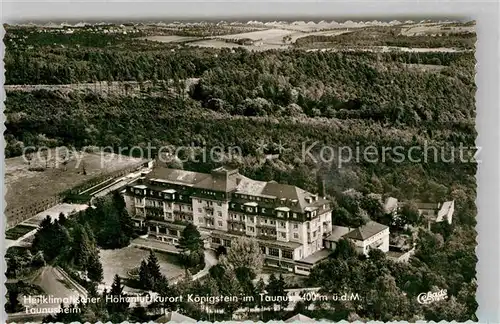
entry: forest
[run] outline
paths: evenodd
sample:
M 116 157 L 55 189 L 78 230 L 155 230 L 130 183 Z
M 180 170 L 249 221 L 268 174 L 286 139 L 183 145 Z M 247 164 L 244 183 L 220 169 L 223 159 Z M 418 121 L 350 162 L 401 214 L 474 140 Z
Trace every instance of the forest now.
M 417 163 L 407 160 L 398 163 L 388 158 L 384 162 L 352 161 L 343 164 L 301 158 L 304 143 L 319 143 L 310 153 L 318 158 L 321 147 L 377 147 L 380 155 L 382 147 L 401 147 L 406 151 L 413 147 L 435 146 L 443 149 L 447 158 L 460 145 L 466 146 L 471 156 L 475 150 L 475 61 L 473 52 L 443 52 L 423 53 L 309 52 L 299 49 L 283 51 L 250 52 L 245 50 L 179 48 L 166 44 L 153 44 L 135 39 L 125 39 L 105 47 L 93 46 L 82 41 L 78 49 L 74 43 L 64 47 L 47 45 L 31 52 L 8 48 L 5 60 L 6 84 L 72 84 L 103 81 L 151 81 L 161 96 L 151 96 L 147 94 L 103 96 L 95 92 L 8 91 L 6 101 L 6 157 L 19 156 L 27 146 L 71 146 L 78 148 L 90 145 L 119 148 L 162 146 L 187 147 L 198 157 L 207 148 L 236 146 L 241 148 L 241 156 L 224 156 L 223 162 L 196 162 L 192 160 L 174 165 L 185 169 L 206 172 L 222 163 L 237 166 L 242 174 L 255 179 L 293 184 L 313 192 L 322 191 L 335 201 L 334 217 L 358 220 L 362 211 L 374 220 L 376 216 L 365 198 L 353 205 L 342 198 L 342 192 L 351 188 L 367 196 L 372 193 L 408 200 L 434 202 L 455 199 L 455 212 L 452 229 L 420 233 L 415 257 L 409 264 L 396 264 L 378 254 L 366 261 L 348 251 L 341 256 L 333 257 L 316 269 L 310 277 L 311 284 L 319 285 L 327 292 L 363 287 L 365 295 L 371 297 L 362 304 L 324 306 L 312 315 L 337 320 L 371 319 L 384 321 L 408 319 L 445 320 L 475 320 L 475 284 L 476 162 L 439 159 Z M 419 306 L 412 297 L 417 293 L 434 287 L 447 288 L 451 297 L 447 303 L 432 307 Z M 200 78 L 187 92 L 179 85 L 174 92 L 166 90 L 165 80 L 183 80 L 187 78 Z M 470 36 L 459 35 L 447 45 L 470 47 Z M 433 46 L 428 38 L 411 41 L 412 46 Z M 106 240 L 108 233 L 98 233 L 96 239 Z M 265 158 L 267 154 L 277 155 L 272 159 Z

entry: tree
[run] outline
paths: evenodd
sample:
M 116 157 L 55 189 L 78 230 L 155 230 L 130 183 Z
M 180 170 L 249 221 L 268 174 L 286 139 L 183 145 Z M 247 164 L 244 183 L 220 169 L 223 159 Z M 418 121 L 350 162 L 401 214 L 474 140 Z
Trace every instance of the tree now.
M 89 257 L 87 261 L 87 275 L 92 282 L 100 283 L 103 279 L 103 270 L 102 265 L 99 258 L 98 251 L 95 249 L 89 256 Z
M 148 272 L 153 279 L 154 280 L 155 280 L 161 277 L 162 275 L 160 271 L 160 268 L 158 260 L 153 250 L 150 250 L 150 255 L 149 253 L 147 264 Z
M 335 247 L 335 249 L 333 253 L 333 257 L 343 259 L 348 259 L 352 257 L 356 257 L 358 254 L 355 245 L 349 239 L 341 238 L 337 243 Z
M 403 220 L 404 224 L 415 225 L 419 222 L 419 217 L 420 219 L 418 208 L 415 203 L 409 202 L 408 203 L 404 205 L 401 209 L 400 214 L 401 219 Z
M 14 313 L 19 311 L 21 307 L 21 304 L 18 299 L 19 291 L 18 287 L 16 285 L 12 285 L 14 286 L 9 287 L 8 292 L 8 301 L 5 305 L 5 309 L 7 313 Z
M 268 296 L 279 297 L 283 297 L 287 296 L 286 292 L 285 291 L 285 282 L 283 277 L 281 273 L 277 279 L 273 272 L 269 277 L 269 281 L 266 288 L 267 294 Z M 277 303 L 277 305 L 279 305 L 281 311 L 282 309 L 288 306 L 288 300 L 284 300 L 282 301 Z M 276 303 L 271 301 L 267 303 L 268 306 L 272 306 L 275 305 Z
M 241 286 L 239 283 L 233 270 L 228 270 L 224 273 L 223 280 L 219 286 L 219 290 L 222 296 L 235 296 L 239 298 L 236 301 L 222 302 L 219 306 L 223 308 L 232 319 L 232 314 L 241 306 L 240 295 L 242 291 Z
M 185 227 L 179 240 L 179 246 L 182 251 L 181 254 L 181 260 L 183 261 L 186 268 L 200 268 L 204 266 L 204 258 L 203 241 L 200 234 L 198 230 L 194 225 L 190 223 Z
M 132 308 L 132 311 L 130 315 L 130 319 L 133 321 L 140 323 L 144 323 L 148 321 L 149 320 L 149 316 L 148 316 L 145 308 L 143 307 L 142 307 L 138 302 L 136 306 Z
M 65 225 L 67 221 L 67 219 L 64 213 L 61 212 L 59 215 L 58 221 L 59 219 L 59 224 L 63 225 L 61 226 L 65 226 Z
M 257 275 L 261 270 L 263 266 L 264 257 L 260 248 L 256 240 L 251 238 L 244 237 L 240 237 L 232 242 L 226 257 L 227 261 L 234 269 L 243 268 L 247 268 L 252 271 L 253 275 Z
M 201 238 L 201 235 L 195 225 L 189 223 L 184 229 L 179 240 L 179 248 L 185 251 L 196 251 L 201 248 L 203 248 L 203 242 Z
M 149 274 L 149 269 L 146 261 L 142 259 L 141 264 L 139 270 L 139 280 L 141 284 L 141 286 L 145 289 L 152 289 L 153 285 L 153 279 L 150 273 Z
M 109 294 L 113 298 L 107 304 L 108 311 L 110 315 L 115 314 L 127 315 L 126 314 L 129 307 L 129 303 L 125 299 L 126 295 L 123 292 L 123 287 L 121 283 L 121 278 L 117 275 L 115 275 Z
M 73 258 L 75 265 L 83 269 L 86 269 L 89 258 L 94 248 L 91 243 L 85 228 L 81 225 L 77 224 L 73 230 L 74 235 L 73 236 Z

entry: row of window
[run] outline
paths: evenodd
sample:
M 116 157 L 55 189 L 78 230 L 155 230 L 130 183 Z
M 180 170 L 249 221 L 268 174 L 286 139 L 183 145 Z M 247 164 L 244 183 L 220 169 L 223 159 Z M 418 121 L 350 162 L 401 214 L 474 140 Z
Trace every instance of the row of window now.
M 213 201 L 206 201 L 208 206 L 213 206 Z M 197 199 L 197 202 L 200 204 L 202 204 L 204 201 L 200 199 Z M 222 203 L 220 202 L 216 202 L 216 205 L 220 207 L 222 207 Z
M 221 211 L 217 211 L 217 215 L 218 217 L 222 217 L 222 213 Z M 213 216 L 213 214 L 214 216 L 213 211 L 207 211 L 207 214 L 211 216 Z M 202 208 L 198 208 L 198 213 L 203 213 L 203 209 Z
M 260 248 L 263 254 L 266 255 L 266 254 L 271 256 L 278 257 L 280 256 L 280 250 L 276 248 L 271 247 L 267 248 L 264 246 L 260 246 Z M 230 247 L 230 245 L 231 241 L 227 239 L 223 239 L 216 237 L 212 237 L 212 243 L 217 244 L 222 244 L 225 246 Z M 293 259 L 293 252 L 288 250 L 281 250 L 281 256 L 282 258 Z
M 180 232 L 177 230 L 172 229 L 163 227 L 158 227 L 158 233 L 162 234 L 166 234 L 174 236 L 180 236 Z M 157 232 L 157 227 L 155 226 L 149 226 L 149 230 L 152 232 Z

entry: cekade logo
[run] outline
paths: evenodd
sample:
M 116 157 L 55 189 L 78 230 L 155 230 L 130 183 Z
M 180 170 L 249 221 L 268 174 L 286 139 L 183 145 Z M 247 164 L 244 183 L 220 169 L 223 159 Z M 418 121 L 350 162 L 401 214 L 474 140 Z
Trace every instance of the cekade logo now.
M 417 301 L 421 304 L 430 304 L 430 303 L 446 299 L 448 297 L 447 294 L 447 290 L 445 289 L 441 289 L 441 290 L 437 292 L 433 292 L 421 293 L 417 296 Z

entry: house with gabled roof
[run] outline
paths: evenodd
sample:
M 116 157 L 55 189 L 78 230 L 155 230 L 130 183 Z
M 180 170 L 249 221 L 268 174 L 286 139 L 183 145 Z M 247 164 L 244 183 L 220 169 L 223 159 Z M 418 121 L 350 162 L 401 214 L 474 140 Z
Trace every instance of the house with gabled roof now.
M 367 255 L 371 249 L 378 249 L 384 252 L 389 252 L 389 227 L 385 225 L 378 223 L 374 221 L 369 221 L 364 225 L 353 230 L 343 236 L 343 238 L 351 239 L 360 252 Z
M 415 202 L 419 212 L 419 215 L 424 217 L 429 222 L 429 226 L 432 223 L 437 223 L 445 221 L 451 224 L 454 212 L 454 206 L 455 208 L 454 200 L 441 203 Z M 407 202 L 398 201 L 398 199 L 393 197 L 389 197 L 385 200 L 383 209 L 386 214 L 391 214 L 396 218 L 399 211 Z
M 367 255 L 371 249 L 378 249 L 384 252 L 389 252 L 389 227 L 374 221 L 369 221 L 364 225 L 354 229 L 340 226 L 332 226 L 332 234 L 325 238 L 325 246 L 334 250 L 339 239 L 348 239 L 352 241 L 360 253 Z

